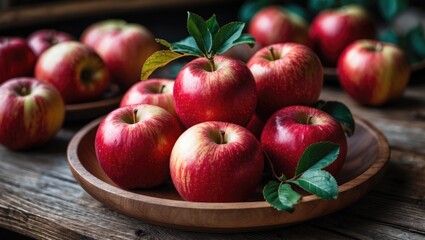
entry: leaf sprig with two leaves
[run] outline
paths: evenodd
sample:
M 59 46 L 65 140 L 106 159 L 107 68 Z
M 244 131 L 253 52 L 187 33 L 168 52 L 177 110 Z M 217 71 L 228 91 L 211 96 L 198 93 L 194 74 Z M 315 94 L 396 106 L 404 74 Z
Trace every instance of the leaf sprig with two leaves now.
M 274 208 L 292 213 L 295 209 L 295 205 L 301 200 L 302 196 L 297 192 L 292 189 L 291 185 L 295 185 L 314 195 L 318 196 L 319 198 L 328 200 L 337 198 L 338 194 L 338 186 L 337 182 L 333 176 L 323 169 L 332 164 L 338 157 L 340 150 L 340 145 L 330 142 L 320 142 L 309 145 L 304 151 L 299 161 L 293 178 L 288 179 L 283 175 L 279 177 L 273 170 L 273 166 L 271 165 L 272 171 L 276 179 L 269 182 L 263 189 L 263 195 L 266 201 L 271 204 Z M 353 115 L 347 106 L 340 102 L 336 101 L 324 101 L 320 100 L 312 106 L 329 114 L 339 122 L 347 135 L 350 136 L 354 135 L 355 125 Z
M 255 43 L 254 39 L 251 35 L 242 33 L 246 23 L 240 22 L 231 22 L 220 27 L 215 15 L 205 21 L 203 18 L 196 14 L 188 12 L 187 25 L 187 29 L 190 35 L 189 37 L 174 43 L 170 43 L 163 39 L 157 39 L 155 40 L 169 49 L 158 51 L 153 54 L 147 59 L 142 68 L 141 80 L 146 80 L 157 68 L 165 66 L 170 62 L 182 57 L 189 56 L 204 57 L 212 61 L 215 55 L 224 53 L 225 52 L 232 47 L 241 44 L 248 44 L 252 47 Z

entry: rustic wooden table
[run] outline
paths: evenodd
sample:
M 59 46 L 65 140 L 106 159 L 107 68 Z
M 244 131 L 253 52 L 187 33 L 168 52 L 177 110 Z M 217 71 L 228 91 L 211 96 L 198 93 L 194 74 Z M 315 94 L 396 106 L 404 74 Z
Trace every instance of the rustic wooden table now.
M 80 128 L 88 122 L 67 123 L 52 141 L 43 148 L 24 152 L 12 152 L 0 146 L 0 229 L 0 239 L 12 231 L 35 239 L 221 239 L 404 239 L 425 239 L 425 70 L 414 75 L 402 99 L 393 104 L 379 108 L 370 108 L 359 105 L 350 99 L 335 82 L 327 81 L 323 90 L 322 99 L 342 101 L 349 106 L 353 113 L 369 121 L 385 134 L 391 146 L 391 155 L 387 170 L 381 182 L 369 193 L 356 203 L 342 210 L 323 217 L 295 225 L 276 229 L 244 233 L 215 234 L 183 231 L 149 224 L 120 214 L 110 209 L 87 194 L 74 179 L 67 164 L 66 151 L 69 141 Z M 160 24 L 157 29 L 164 26 Z M 20 32 L 29 31 L 25 29 Z

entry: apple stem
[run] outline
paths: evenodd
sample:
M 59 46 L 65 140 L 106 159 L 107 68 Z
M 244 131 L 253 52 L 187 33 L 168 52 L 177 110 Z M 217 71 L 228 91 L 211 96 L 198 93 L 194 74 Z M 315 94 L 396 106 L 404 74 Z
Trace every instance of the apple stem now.
M 220 131 L 220 144 L 222 144 L 226 143 L 224 138 L 225 136 L 225 131 L 221 130 Z
M 24 96 L 26 96 L 28 93 L 28 91 L 26 87 L 22 87 L 21 91 L 21 95 Z
M 213 58 L 208 58 L 209 62 L 210 62 L 211 70 L 211 71 L 215 71 L 215 67 L 214 60 Z
M 138 110 L 136 107 L 134 110 L 133 108 L 133 123 L 136 123 L 137 118 L 137 114 Z
M 159 93 L 162 94 L 164 89 L 165 89 L 166 86 L 165 85 L 161 85 L 161 87 Z
M 277 58 L 275 54 L 274 49 L 273 47 L 269 47 L 269 51 L 271 55 L 272 60 L 276 60 Z
M 311 122 L 312 116 L 308 116 L 306 124 L 309 125 L 310 125 L 313 123 Z
M 380 52 L 381 50 L 382 52 L 383 47 L 382 43 L 378 41 L 376 45 L 376 49 L 375 47 L 376 51 Z

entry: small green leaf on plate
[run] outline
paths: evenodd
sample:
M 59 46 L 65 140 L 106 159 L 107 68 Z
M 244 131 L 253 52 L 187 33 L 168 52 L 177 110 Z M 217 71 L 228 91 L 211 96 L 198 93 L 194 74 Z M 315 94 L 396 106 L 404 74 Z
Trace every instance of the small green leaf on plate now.
M 319 109 L 329 114 L 342 124 L 342 126 L 344 130 L 348 136 L 352 136 L 354 134 L 355 128 L 355 122 L 352 114 L 349 108 L 344 104 L 340 102 L 336 101 L 318 101 L 314 106 Z
M 305 190 L 317 196 L 322 199 L 336 199 L 338 195 L 338 185 L 336 181 L 332 175 L 327 172 L 323 170 L 319 170 L 309 170 L 303 173 L 297 180 L 293 181 L 287 181 L 295 184 L 299 186 Z
M 263 195 L 265 199 L 269 204 L 275 208 L 280 211 L 284 210 L 291 213 L 294 211 L 294 205 L 298 203 L 301 197 L 297 192 L 293 191 L 289 184 L 283 184 L 276 181 L 271 181 L 263 188 Z
M 309 145 L 304 151 L 300 159 L 299 159 L 295 174 L 296 176 L 308 170 L 313 170 L 322 169 L 326 167 L 335 161 L 338 157 L 340 148 L 339 145 L 331 142 L 319 142 Z
M 141 79 L 142 80 L 146 80 L 157 68 L 162 67 L 166 65 L 170 62 L 176 59 L 186 56 L 191 56 L 188 54 L 182 54 L 178 53 L 168 50 L 161 50 L 163 51 L 158 51 L 152 54 L 145 62 L 142 68 Z

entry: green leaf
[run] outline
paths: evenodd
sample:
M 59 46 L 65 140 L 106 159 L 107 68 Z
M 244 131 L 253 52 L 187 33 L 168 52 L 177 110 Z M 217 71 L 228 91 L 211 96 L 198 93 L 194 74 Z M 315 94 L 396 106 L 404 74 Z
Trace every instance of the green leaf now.
M 348 107 L 344 104 L 340 102 L 336 101 L 318 101 L 314 106 L 319 109 L 329 114 L 342 124 L 342 126 L 344 130 L 348 136 L 352 136 L 354 134 L 355 128 L 355 122 L 352 114 Z
M 238 13 L 238 17 L 242 22 L 249 23 L 254 15 L 261 9 L 267 6 L 271 5 L 277 1 L 275 0 L 246 0 L 241 6 Z
M 216 35 L 214 37 L 213 41 L 212 52 L 213 54 L 218 53 L 218 54 L 222 53 L 226 51 L 235 45 L 234 42 L 235 41 L 241 37 L 245 24 L 241 22 L 232 22 L 227 24 L 220 28 Z
M 307 11 L 302 5 L 294 3 L 290 4 L 286 4 L 284 7 L 287 11 L 293 14 L 298 16 L 303 19 L 309 22 L 310 21 L 312 20 L 309 15 Z
M 187 28 L 189 33 L 194 39 L 199 49 L 206 54 L 210 52 L 211 51 L 212 43 L 212 36 L 204 19 L 198 15 L 190 12 L 188 12 Z
M 408 5 L 408 0 L 390 0 L 392 1 L 384 0 L 378 0 L 378 8 L 381 15 L 385 20 L 389 22 L 394 19 L 397 15 L 399 13 L 407 8 L 409 4 Z
M 217 33 L 220 28 L 220 27 L 217 20 L 215 15 L 214 14 L 211 18 L 206 21 L 207 26 L 212 36 L 213 36 Z
M 170 62 L 179 58 L 186 56 L 190 56 L 190 54 L 182 54 L 178 53 L 168 50 L 161 50 L 163 51 L 158 51 L 152 54 L 145 62 L 142 68 L 141 79 L 142 80 L 146 80 L 157 68 L 162 67 L 166 65 Z
M 293 191 L 289 184 L 282 184 L 276 181 L 271 181 L 263 188 L 263 194 L 264 198 L 269 204 L 275 208 L 280 211 L 284 210 L 292 213 L 294 210 L 294 205 L 298 203 L 301 197 L 297 192 Z
M 425 33 L 423 28 L 421 24 L 418 24 L 417 26 L 413 28 L 407 33 L 406 37 L 410 48 L 409 50 L 413 53 L 420 58 L 425 58 Z
M 317 13 L 322 11 L 326 9 L 332 8 L 336 6 L 336 0 L 309 0 L 308 3 L 308 7 L 312 12 Z
M 163 39 L 157 38 L 156 37 L 155 41 L 160 44 L 170 49 L 171 48 L 171 44 L 167 41 Z
M 391 43 L 399 46 L 401 45 L 401 41 L 399 36 L 393 29 L 389 28 L 384 28 L 386 29 L 381 29 L 379 30 L 377 40 L 384 42 Z
M 254 46 L 256 42 L 254 38 L 249 34 L 242 34 L 240 37 L 233 42 L 233 45 L 246 44 L 247 44 L 251 47 L 255 47 Z M 221 53 L 223 52 L 218 52 Z
M 321 142 L 312 144 L 305 149 L 300 159 L 299 159 L 295 174 L 296 176 L 308 170 L 313 170 L 322 169 L 333 163 L 338 157 L 340 148 L 339 145 L 331 142 Z
M 323 199 L 336 199 L 338 195 L 338 185 L 336 181 L 331 174 L 323 170 L 319 170 L 309 170 L 303 173 L 297 180 L 293 181 L 287 181 L 295 184 L 299 186 L 305 190 Z
M 195 42 L 195 39 L 191 36 L 188 37 L 182 40 L 171 44 L 171 50 L 175 52 L 191 54 L 196 55 L 204 55 L 203 52 L 200 51 Z

